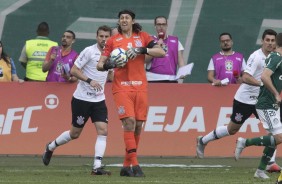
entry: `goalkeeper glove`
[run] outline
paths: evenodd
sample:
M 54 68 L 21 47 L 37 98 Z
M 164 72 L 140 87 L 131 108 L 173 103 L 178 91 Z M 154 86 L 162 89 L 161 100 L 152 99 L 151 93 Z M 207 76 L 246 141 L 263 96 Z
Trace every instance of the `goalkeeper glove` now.
M 111 59 L 107 61 L 103 66 L 104 70 L 108 70 L 114 68 L 121 68 L 125 66 L 126 65 L 126 61 L 124 61 L 122 57 L 120 56 L 122 55 L 118 55 L 118 56 L 114 58 L 109 58 Z
M 146 47 L 138 47 L 134 48 L 130 46 L 128 46 L 128 50 L 126 52 L 128 58 L 130 59 L 134 59 L 137 55 L 142 54 L 147 54 L 148 52 Z

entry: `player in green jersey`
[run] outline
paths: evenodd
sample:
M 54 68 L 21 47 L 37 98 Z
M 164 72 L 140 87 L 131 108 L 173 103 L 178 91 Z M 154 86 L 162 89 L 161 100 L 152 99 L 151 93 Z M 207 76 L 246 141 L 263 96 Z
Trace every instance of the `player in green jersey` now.
M 256 106 L 256 110 L 259 116 L 260 121 L 262 122 L 263 126 L 270 134 L 266 136 L 261 136 L 259 137 L 246 139 L 241 137 L 238 138 L 235 153 L 235 159 L 238 160 L 242 151 L 245 147 L 254 146 L 265 146 L 263 159 L 268 160 L 272 157 L 273 150 L 282 142 L 282 125 L 280 121 L 280 109 L 281 97 L 280 95 L 282 87 L 282 33 L 279 33 L 276 37 L 276 52 L 270 53 L 266 60 L 266 67 L 263 72 L 261 78 L 264 85 L 261 87 Z M 282 174 L 280 174 L 277 183 L 282 184 Z

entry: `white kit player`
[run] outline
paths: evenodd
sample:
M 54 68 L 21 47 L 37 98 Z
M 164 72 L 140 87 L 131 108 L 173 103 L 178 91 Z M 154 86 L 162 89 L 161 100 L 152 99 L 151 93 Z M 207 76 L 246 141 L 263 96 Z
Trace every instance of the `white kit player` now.
M 92 122 L 95 126 L 97 133 L 97 137 L 95 147 L 95 153 L 93 166 L 91 175 L 111 175 L 111 172 L 105 170 L 101 163 L 105 152 L 108 130 L 108 115 L 105 100 L 104 88 L 108 78 L 113 78 L 113 71 L 107 71 L 101 72 L 95 69 L 106 41 L 111 35 L 111 28 L 107 26 L 102 26 L 98 28 L 96 37 L 97 43 L 84 49 L 77 58 L 71 70 L 71 74 L 79 79 L 79 81 L 71 102 L 72 116 L 72 126 L 70 130 L 64 132 L 53 141 L 47 144 L 45 152 L 42 157 L 44 165 L 48 166 L 54 151 L 57 147 L 67 143 L 70 141 L 79 137 L 89 117 L 91 118 Z
M 259 93 L 260 88 L 263 84 L 261 81 L 261 75 L 265 66 L 265 60 L 268 54 L 275 49 L 275 38 L 277 34 L 276 32 L 270 29 L 264 31 L 262 38 L 262 44 L 261 48 L 252 53 L 248 59 L 246 68 L 243 74 L 243 83 L 241 84 L 234 97 L 233 104 L 233 109 L 229 124 L 226 126 L 220 126 L 206 135 L 204 136 L 199 136 L 197 139 L 197 158 L 204 158 L 204 150 L 207 144 L 212 141 L 228 136 L 236 134 L 245 121 L 253 114 L 258 118 L 258 116 L 255 107 Z M 265 179 L 269 177 L 264 173 L 265 168 L 268 163 L 264 164 L 261 164 L 259 168 L 253 177 Z M 269 172 L 280 172 L 280 168 L 274 161 L 275 155 L 274 153 L 272 163 L 269 163 L 268 168 Z

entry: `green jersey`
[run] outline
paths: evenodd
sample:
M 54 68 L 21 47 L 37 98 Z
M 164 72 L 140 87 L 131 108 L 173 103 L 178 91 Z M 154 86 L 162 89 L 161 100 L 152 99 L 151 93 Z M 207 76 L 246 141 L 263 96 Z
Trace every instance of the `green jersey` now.
M 273 71 L 273 73 L 271 76 L 271 80 L 274 86 L 279 93 L 281 93 L 282 85 L 282 58 L 280 54 L 276 52 L 271 52 L 273 53 L 270 53 L 265 61 L 266 63 L 266 68 L 267 68 Z M 258 97 L 258 101 L 256 105 L 256 108 L 259 109 L 276 109 L 276 111 L 279 107 L 280 106 L 275 103 L 276 101 L 275 96 L 264 86 L 263 85 L 260 89 L 260 92 Z

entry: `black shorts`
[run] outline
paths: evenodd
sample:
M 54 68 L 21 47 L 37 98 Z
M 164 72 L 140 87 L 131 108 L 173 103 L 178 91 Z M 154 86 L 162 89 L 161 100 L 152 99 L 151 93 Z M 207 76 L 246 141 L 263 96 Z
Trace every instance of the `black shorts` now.
M 231 121 L 237 124 L 243 124 L 253 113 L 257 119 L 259 119 L 258 116 L 257 111 L 256 113 L 255 105 L 253 105 L 242 103 L 234 99 L 233 102 L 233 108 L 231 117 Z
M 73 97 L 71 102 L 72 114 L 72 125 L 75 127 L 79 128 L 83 128 L 85 124 L 89 118 L 90 117 L 93 123 L 96 122 L 103 122 L 108 123 L 107 108 L 104 100 L 100 102 L 90 102 L 81 100 L 74 98 Z

